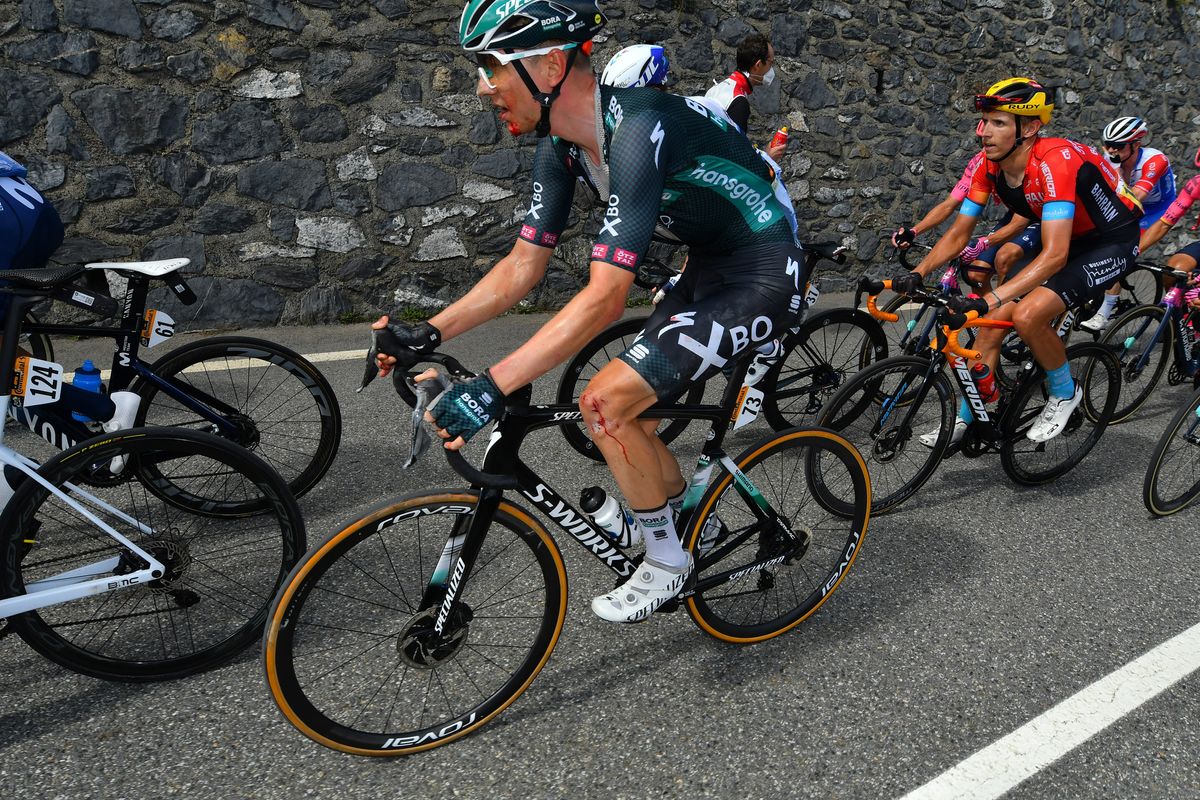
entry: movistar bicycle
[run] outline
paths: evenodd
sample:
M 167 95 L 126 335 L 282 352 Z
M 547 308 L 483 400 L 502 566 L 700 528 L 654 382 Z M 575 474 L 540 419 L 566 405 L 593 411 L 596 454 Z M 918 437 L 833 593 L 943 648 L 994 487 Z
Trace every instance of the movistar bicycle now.
M 1107 348 L 1090 341 L 1068 347 L 1067 360 L 1085 395 L 1061 434 L 1046 442 L 1031 442 L 1025 436 L 1049 398 L 1044 371 L 1031 358 L 1022 363 L 1012 390 L 1002 388 L 996 410 L 986 408 L 976 377 L 965 361 L 980 359 L 979 352 L 960 347 L 956 341 L 960 329 L 978 327 L 1011 328 L 1013 323 L 976 317 L 973 311 L 962 317 L 948 313 L 946 296 L 920 291 L 912 293 L 922 302 L 943 307 L 929 356 L 893 356 L 860 371 L 826 404 L 818 424 L 843 434 L 863 454 L 872 478 L 873 514 L 893 509 L 910 497 L 930 478 L 950 448 L 956 412 L 955 389 L 970 403 L 973 419 L 956 448 L 967 458 L 999 452 L 1004 470 L 1015 482 L 1032 485 L 1051 481 L 1073 468 L 1100 439 L 1115 406 L 1120 383 L 1119 365 Z M 892 282 L 864 280 L 870 313 L 879 314 L 874 298 Z M 931 446 L 919 441 L 925 435 L 937 435 Z

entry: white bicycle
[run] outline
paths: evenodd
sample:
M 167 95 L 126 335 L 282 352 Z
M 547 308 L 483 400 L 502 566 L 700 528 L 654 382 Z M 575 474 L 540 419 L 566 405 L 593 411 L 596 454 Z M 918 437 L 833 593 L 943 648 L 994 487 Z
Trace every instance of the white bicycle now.
M 259 637 L 274 592 L 305 549 L 304 522 L 284 479 L 257 456 L 212 434 L 175 428 L 135 428 L 87 439 L 40 465 L 6 445 L 0 425 L 0 463 L 6 483 L 16 489 L 0 516 L 0 636 L 15 632 L 34 649 L 56 663 L 88 675 L 112 680 L 145 681 L 182 677 L 224 663 Z M 104 314 L 116 311 L 114 300 L 70 284 L 82 271 L 82 267 L 5 271 L 6 292 L 13 296 L 0 346 L 0 386 L 13 386 L 12 394 L 0 394 L 0 415 L 15 407 L 43 406 L 38 413 L 49 413 L 61 393 L 63 370 L 58 364 L 26 356 L 16 359 L 22 319 L 30 306 L 49 296 Z

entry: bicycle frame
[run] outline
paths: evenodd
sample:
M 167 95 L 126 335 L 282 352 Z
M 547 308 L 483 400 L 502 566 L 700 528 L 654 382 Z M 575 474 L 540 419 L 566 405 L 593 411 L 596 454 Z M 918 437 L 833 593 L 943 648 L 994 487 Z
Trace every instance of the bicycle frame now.
M 152 529 L 74 484 L 65 484 L 76 497 L 64 493 L 39 475 L 36 462 L 21 455 L 3 443 L 4 431 L 0 424 L 0 464 L 12 466 L 56 496 L 92 525 L 118 542 L 144 562 L 142 568 L 117 577 L 112 574 L 119 562 L 118 556 L 81 567 L 26 585 L 26 594 L 0 600 L 0 619 L 51 605 L 146 583 L 161 577 L 165 572 L 165 565 L 100 519 L 83 504 L 105 511 L 136 527 L 142 533 L 153 535 Z M 20 324 L 25 312 L 36 300 L 21 296 L 15 296 L 6 321 L 4 341 L 0 348 L 0 385 L 11 386 Z M 11 394 L 0 394 L 0 420 L 7 415 L 12 403 Z
M 1146 367 L 1168 325 L 1174 325 L 1174 339 L 1172 351 L 1176 364 L 1186 377 L 1193 377 L 1196 373 L 1184 348 L 1184 342 L 1187 335 L 1186 326 L 1195 311 L 1184 308 L 1182 297 L 1179 292 L 1168 292 L 1158 304 L 1165 311 L 1148 345 L 1137 359 L 1127 367 L 1127 373 L 1132 377 L 1138 376 Z M 1127 350 L 1144 333 L 1149 324 L 1147 320 L 1134 335 L 1126 338 L 1124 345 Z
M 110 392 L 127 390 L 138 380 L 155 384 L 163 393 L 215 426 L 217 435 L 232 439 L 237 436 L 238 426 L 229 418 L 236 414 L 236 409 L 196 387 L 157 375 L 138 355 L 141 339 L 149 340 L 150 320 L 145 317 L 149 280 L 146 276 L 127 272 L 128 285 L 122 306 L 121 321 L 118 327 L 24 323 L 21 329 L 26 333 L 114 339 L 116 346 L 110 372 Z M 22 423 L 55 446 L 63 449 L 91 437 L 92 433 L 86 426 L 75 421 L 55 418 L 61 429 L 35 427 L 36 421 L 22 418 Z M 173 328 L 160 328 L 155 332 L 166 339 L 173 334 Z
M 518 453 L 526 434 L 541 428 L 578 424 L 583 414 L 572 404 L 525 406 L 532 391 L 527 387 L 512 398 L 523 405 L 509 407 L 492 434 L 482 465 L 484 473 L 514 477 L 507 487 L 516 489 L 620 579 L 632 575 L 637 565 L 618 544 L 522 461 Z M 641 414 L 646 419 L 681 418 L 709 420 L 713 423 L 685 496 L 679 520 L 681 529 L 687 529 L 717 463 L 732 476 L 736 489 L 756 516 L 756 522 L 699 560 L 696 568 L 712 564 L 753 535 L 796 537 L 722 447 L 724 438 L 740 414 L 741 383 L 751 359 L 744 358 L 735 369 L 719 405 L 654 405 Z M 504 489 L 484 486 L 474 512 L 467 519 L 465 531 L 459 530 L 460 520 L 445 545 L 422 600 L 422 608 L 440 607 L 433 628 L 441 635 L 483 545 L 492 517 L 503 497 Z M 699 591 L 761 571 L 787 557 L 797 546 L 794 542 L 787 547 L 769 550 L 753 564 L 713 575 L 686 587 L 666 608 L 675 608 L 679 601 Z M 807 537 L 798 546 L 807 548 Z

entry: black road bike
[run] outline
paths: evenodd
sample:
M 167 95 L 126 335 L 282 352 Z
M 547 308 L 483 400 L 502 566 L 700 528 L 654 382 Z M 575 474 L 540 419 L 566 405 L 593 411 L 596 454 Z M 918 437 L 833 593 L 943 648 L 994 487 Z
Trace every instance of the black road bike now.
M 623 582 L 637 570 L 640 557 L 619 545 L 524 462 L 518 452 L 527 434 L 540 428 L 576 425 L 582 416 L 574 404 L 529 406 L 530 386 L 513 393 L 494 430 L 480 472 L 458 454 L 445 451 L 452 465 L 471 485 L 400 496 L 345 526 L 303 557 L 278 596 L 265 634 L 265 666 L 272 697 L 289 721 L 312 740 L 344 752 L 378 757 L 408 754 L 447 744 L 482 727 L 525 691 L 550 657 L 567 616 L 566 568 L 556 542 L 530 507 L 550 519 Z M 652 406 L 645 418 L 706 420 L 712 425 L 677 525 L 697 567 L 681 595 L 658 610 L 667 614 L 682 606 L 703 631 L 725 642 L 752 643 L 775 637 L 805 621 L 839 588 L 860 551 L 869 519 L 870 487 L 862 458 L 840 435 L 820 429 L 794 429 L 768 436 L 732 459 L 721 448 L 730 420 L 738 418 L 739 387 L 749 359 L 738 362 L 720 405 Z M 835 491 L 843 517 L 824 507 L 811 489 L 814 474 Z M 460 377 L 469 374 L 448 355 L 422 355 Z
M 1164 516 L 1176 513 L 1191 504 L 1200 494 L 1200 387 L 1198 387 L 1171 418 L 1152 453 L 1143 484 L 1143 499 L 1147 509 L 1157 516 Z
M 119 274 L 128 282 L 117 326 L 46 324 L 27 314 L 22 328 L 23 342 L 35 357 L 53 362 L 52 335 L 114 339 L 115 343 L 108 392 L 129 390 L 142 398 L 133 424 L 183 428 L 216 434 L 258 454 L 284 477 L 295 496 L 300 496 L 315 486 L 333 463 L 340 442 L 341 414 L 336 395 L 321 371 L 293 350 L 266 340 L 241 336 L 224 336 L 201 339 L 172 350 L 150 365 L 140 359 L 139 349 L 168 340 L 174 334 L 174 323 L 164 312 L 146 308 L 150 279 L 161 280 L 184 305 L 197 300 L 180 271 L 190 262 L 185 258 L 143 263 L 100 263 L 60 270 L 53 292 L 58 299 L 68 299 L 72 284 L 88 270 L 109 269 Z M 18 412 L 19 420 L 58 449 L 69 447 L 95 434 L 86 424 L 70 419 L 47 421 L 36 414 Z

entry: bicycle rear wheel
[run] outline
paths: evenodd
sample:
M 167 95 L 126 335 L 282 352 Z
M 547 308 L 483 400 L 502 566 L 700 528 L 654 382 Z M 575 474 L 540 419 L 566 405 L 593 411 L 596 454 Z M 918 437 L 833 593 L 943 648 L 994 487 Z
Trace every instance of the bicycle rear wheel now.
M 557 391 L 556 402 L 577 405 L 581 393 L 588 383 L 603 367 L 631 345 L 644 328 L 646 318 L 638 317 L 618 321 L 599 333 L 580 350 L 565 367 Z M 560 426 L 563 435 L 576 451 L 597 462 L 604 462 L 603 456 L 581 424 Z M 656 433 L 664 444 L 672 442 L 691 421 L 686 419 L 664 420 Z M 701 402 L 704 394 L 704 384 L 692 384 L 680 402 L 693 405 Z
M 878 362 L 858 373 L 825 405 L 818 424 L 841 434 L 861 453 L 870 473 L 872 492 L 871 513 L 881 513 L 897 506 L 912 495 L 933 474 L 949 444 L 955 417 L 954 395 L 945 373 L 939 370 L 929 386 L 925 378 L 931 363 L 921 356 L 897 356 Z M 844 497 L 834 484 L 817 475 L 814 488 L 818 498 L 831 509 L 849 515 L 854 509 L 853 498 Z M 936 433 L 934 445 L 930 448 L 919 441 L 920 435 Z
M 11 626 L 32 648 L 56 663 L 91 676 L 113 680 L 146 681 L 177 678 L 214 667 L 232 658 L 260 635 L 274 591 L 305 549 L 303 519 L 283 480 L 261 460 L 229 442 L 198 432 L 157 429 L 135 429 L 95 438 L 55 455 L 38 470 L 40 475 L 165 565 L 162 579 L 46 607 L 10 618 Z M 90 579 L 112 576 L 113 580 L 142 568 L 138 557 L 32 479 L 25 478 L 0 518 L 4 538 L 0 588 L 6 598 L 71 582 L 64 574 L 82 568 Z M 216 518 L 189 513 L 160 495 L 182 487 L 213 497 L 228 492 L 262 507 L 265 512 L 250 517 Z M 109 505 L 99 506 L 68 484 L 83 485 L 95 471 L 106 471 L 114 456 L 127 463 L 121 478 L 87 490 L 90 496 Z
M 1164 292 L 1162 276 L 1158 273 L 1141 266 L 1136 266 L 1119 279 L 1121 290 L 1113 313 L 1118 316 L 1140 305 L 1156 305 L 1161 301 Z
M 1171 359 L 1174 335 L 1171 325 L 1163 326 L 1161 336 L 1157 335 L 1166 310 L 1159 306 L 1139 306 L 1113 321 L 1098 342 L 1109 348 L 1119 361 L 1122 380 L 1119 395 L 1110 424 L 1119 423 L 1128 419 L 1145 404 Z
M 1151 457 L 1143 484 L 1143 499 L 1147 509 L 1157 516 L 1164 516 L 1176 513 L 1190 504 L 1200 495 L 1200 390 L 1196 390 L 1175 414 L 1157 443 Z
M 230 439 L 264 459 L 282 475 L 295 495 L 300 497 L 318 483 L 334 461 L 340 443 L 341 425 L 340 407 L 330 384 L 315 366 L 290 349 L 268 341 L 244 337 L 218 337 L 188 344 L 166 354 L 151 366 L 154 374 L 178 386 L 186 395 L 235 424 L 236 432 Z M 151 381 L 142 379 L 133 388 L 142 398 L 135 424 L 184 428 L 219 433 L 217 426 Z
M 450 491 L 400 498 L 349 524 L 307 554 L 286 580 L 269 617 L 265 637 L 265 668 L 273 699 L 291 723 L 311 739 L 330 748 L 359 755 L 390 756 L 409 754 L 452 742 L 482 726 L 522 694 L 547 661 L 563 625 L 566 607 L 566 573 L 555 541 L 534 517 L 520 507 L 501 501 L 479 555 L 440 634 L 435 630 L 450 573 L 471 517 L 480 501 L 476 493 Z
M 762 497 L 744 491 L 728 472 L 704 494 L 684 541 L 696 560 L 697 591 L 685 601 L 690 616 L 705 632 L 726 642 L 750 643 L 772 638 L 802 623 L 820 608 L 841 584 L 860 551 L 870 515 L 870 484 L 863 459 L 844 438 L 824 429 L 804 429 L 765 439 L 741 454 L 735 462 Z M 831 513 L 813 496 L 813 476 L 819 471 L 827 485 L 836 485 L 843 497 L 853 497 L 853 514 L 844 516 Z M 721 532 L 706 555 L 701 550 L 701 534 L 715 516 L 714 524 Z M 760 498 L 776 511 L 787 531 L 779 531 L 763 519 Z
M 809 424 L 827 399 L 851 376 L 869 364 L 887 357 L 887 341 L 882 329 L 869 315 L 854 309 L 842 308 L 820 312 L 806 319 L 797 331 L 788 333 L 783 339 L 783 355 L 767 372 L 760 387 L 764 393 L 763 412 L 772 429 L 779 430 Z
M 1062 433 L 1045 442 L 1033 442 L 1026 438 L 1026 433 L 1039 416 L 1049 397 L 1042 368 L 1033 368 L 1022 377 L 1003 419 L 1006 429 L 1000 452 L 1003 469 L 1016 483 L 1035 485 L 1052 481 L 1074 468 L 1095 445 L 1108 425 L 1117 403 L 1121 380 L 1120 367 L 1115 357 L 1106 346 L 1095 342 L 1083 342 L 1067 348 L 1067 363 L 1075 380 L 1083 389 L 1083 398 L 1069 419 Z

